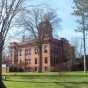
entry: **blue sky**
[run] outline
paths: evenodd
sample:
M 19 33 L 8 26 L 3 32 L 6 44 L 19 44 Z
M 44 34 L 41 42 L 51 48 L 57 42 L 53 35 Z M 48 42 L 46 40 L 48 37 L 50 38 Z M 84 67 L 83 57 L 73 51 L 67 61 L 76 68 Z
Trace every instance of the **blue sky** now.
M 58 16 L 58 18 L 59 16 L 61 20 L 62 20 L 60 24 L 61 26 L 62 27 L 57 27 L 58 32 L 57 33 L 58 36 L 60 37 L 64 37 L 68 39 L 68 40 L 72 42 L 72 39 L 75 38 L 76 34 L 74 30 L 74 28 L 75 30 L 77 25 L 76 21 L 76 17 L 72 15 L 73 11 L 72 7 L 73 5 L 73 0 L 27 0 L 26 5 L 26 6 L 35 5 L 39 5 L 37 6 L 42 5 L 46 5 L 49 9 L 49 7 L 55 10 Z M 10 34 L 13 35 L 13 33 L 11 33 L 15 31 L 15 32 L 18 31 L 18 28 L 17 30 L 15 29 L 14 31 L 12 30 L 10 31 L 12 31 Z
M 63 37 L 67 39 L 72 43 L 76 42 L 75 41 L 75 38 L 79 43 L 78 39 L 79 41 L 80 33 L 76 33 L 74 30 L 74 28 L 75 30 L 78 24 L 76 22 L 76 17 L 72 15 L 73 11 L 73 7 L 72 9 L 73 4 L 73 0 L 27 0 L 26 6 L 35 5 L 42 5 L 40 4 L 45 5 L 53 9 L 57 12 L 58 17 L 60 17 L 62 21 L 60 24 L 61 24 L 61 27 L 57 27 L 58 33 L 56 33 L 60 36 L 58 37 Z M 13 35 L 13 32 L 12 34 L 13 30 L 12 30 L 11 34 Z M 17 30 L 19 29 L 15 30 L 15 31 L 19 31 Z M 14 39 L 15 41 L 15 38 Z
M 71 42 L 74 40 L 75 36 L 77 36 L 79 34 L 75 33 L 74 29 L 76 29 L 77 23 L 76 23 L 76 17 L 71 14 L 73 13 L 73 9 L 72 6 L 73 6 L 73 0 L 27 0 L 27 2 L 25 3 L 26 6 L 30 6 L 30 5 L 38 5 L 39 6 L 39 5 L 44 5 L 47 6 L 48 8 L 51 8 L 55 10 L 57 14 L 58 17 L 60 17 L 60 18 L 62 20 L 60 24 L 61 25 L 61 27 L 57 27 L 58 32 L 57 33 L 58 36 L 59 36 L 59 39 L 60 37 L 63 37 L 67 39 Z M 10 32 L 8 33 L 9 36 L 13 36 L 13 38 L 12 37 L 10 37 L 10 39 L 11 41 L 17 40 L 17 37 L 19 38 L 19 36 L 17 36 L 14 38 L 14 36 L 17 31 L 19 31 L 18 28 L 17 29 L 12 29 L 12 30 L 10 30 Z M 16 32 L 14 33 L 14 32 Z M 14 38 L 14 40 L 13 39 Z M 29 7 L 30 8 L 30 7 Z M 20 35 L 20 34 L 19 34 Z M 77 34 L 77 35 L 76 35 Z M 77 38 L 76 38 L 77 39 Z
M 35 1 L 31 1 L 31 4 L 35 4 L 33 5 L 40 4 L 48 4 L 46 5 L 55 10 L 56 10 L 56 11 L 58 15 L 61 19 L 62 20 L 61 25 L 61 30 L 58 26 L 58 31 L 59 29 L 58 34 L 60 37 L 64 37 L 70 40 L 73 39 L 71 38 L 75 36 L 74 28 L 75 29 L 77 25 L 76 22 L 75 15 L 74 17 L 71 13 L 73 12 L 72 5 L 73 7 L 73 0 L 35 0 L 37 1 L 33 0 Z M 29 2 L 30 4 L 30 1 Z
M 81 38 L 82 38 L 82 34 L 74 31 L 77 27 L 78 25 L 78 23 L 76 21 L 77 19 L 78 18 L 72 15 L 73 11 L 73 8 L 72 8 L 74 5 L 73 0 L 32 0 L 31 3 L 32 4 L 36 5 L 37 4 L 45 4 L 49 7 L 53 9 L 57 12 L 58 17 L 60 17 L 62 21 L 61 24 L 61 30 L 58 26 L 57 30 L 59 30 L 57 34 L 60 36 L 58 37 L 63 37 L 69 40 L 71 44 L 72 42 L 73 46 L 75 43 L 76 49 L 77 47 L 80 51 L 81 45 L 83 48 L 83 43 L 81 42 L 83 42 Z M 28 0 L 29 4 L 31 2 Z

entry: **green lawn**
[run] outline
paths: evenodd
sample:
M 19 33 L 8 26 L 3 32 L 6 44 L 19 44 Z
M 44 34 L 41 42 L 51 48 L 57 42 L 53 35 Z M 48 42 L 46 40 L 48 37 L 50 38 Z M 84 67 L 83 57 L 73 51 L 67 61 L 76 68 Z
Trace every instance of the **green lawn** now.
M 6 74 L 6 81 L 3 81 L 7 88 L 88 88 L 88 73 L 85 73 L 85 74 L 82 72 L 67 72 L 63 73 L 59 72 L 61 73 L 10 73 Z

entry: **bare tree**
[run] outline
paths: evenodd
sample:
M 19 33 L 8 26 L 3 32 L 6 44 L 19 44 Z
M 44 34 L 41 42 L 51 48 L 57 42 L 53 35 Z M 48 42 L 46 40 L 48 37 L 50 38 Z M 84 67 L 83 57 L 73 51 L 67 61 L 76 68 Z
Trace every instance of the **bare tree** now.
M 82 52 L 82 42 L 80 38 L 78 37 L 79 38 L 75 37 L 77 38 L 72 38 L 72 42 L 74 47 L 75 55 L 76 58 L 81 56 Z
M 2 52 L 4 44 L 5 39 L 8 32 L 10 28 L 10 26 L 14 17 L 15 17 L 20 10 L 23 2 L 23 0 L 0 0 L 0 82 L 2 78 L 1 75 L 2 77 Z
M 26 14 L 26 16 L 22 16 L 22 18 L 20 22 L 23 22 L 20 24 L 25 26 L 23 27 L 30 32 L 28 33 L 31 34 L 32 38 L 33 38 L 38 49 L 39 59 L 39 72 L 42 72 L 42 44 L 44 43 L 44 39 L 46 32 L 47 34 L 48 28 L 46 28 L 48 27 L 44 28 L 46 25 L 47 24 L 48 25 L 51 27 L 52 24 L 54 26 L 57 22 L 58 24 L 58 19 L 60 22 L 60 18 L 59 20 L 55 12 L 51 11 L 52 10 L 47 10 L 46 8 L 46 11 L 43 7 L 42 9 L 38 8 L 32 8 L 32 9 L 28 11 L 27 9 Z M 44 25 L 41 24 L 45 23 L 47 23 Z M 51 28 L 51 32 L 53 29 L 54 28 Z
M 79 21 L 80 26 L 77 31 L 81 31 L 83 35 L 83 41 L 84 45 L 83 43 L 84 51 L 84 72 L 86 72 L 86 42 L 85 44 L 86 38 L 85 40 L 86 35 L 85 34 L 88 27 L 88 0 L 74 0 L 75 5 L 74 8 L 74 15 L 78 16 L 79 18 L 78 23 Z

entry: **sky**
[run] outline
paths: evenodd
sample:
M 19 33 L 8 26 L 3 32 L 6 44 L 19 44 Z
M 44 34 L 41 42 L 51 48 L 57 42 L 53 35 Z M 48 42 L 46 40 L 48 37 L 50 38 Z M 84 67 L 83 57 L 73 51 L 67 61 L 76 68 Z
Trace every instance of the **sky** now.
M 59 38 L 63 37 L 67 39 L 72 43 L 75 42 L 75 38 L 77 40 L 79 40 L 80 35 L 81 34 L 74 31 L 77 27 L 78 25 L 76 21 L 77 18 L 76 17 L 72 15 L 73 11 L 73 7 L 72 9 L 74 2 L 73 4 L 73 0 L 27 0 L 26 5 L 26 6 L 35 5 L 39 5 L 37 6 L 42 5 L 46 5 L 46 6 L 51 8 L 55 10 L 57 14 L 58 17 L 62 20 L 60 24 L 60 27 L 57 27 L 58 32 L 57 33 L 59 37 Z M 18 30 L 17 28 L 15 31 Z M 10 32 L 11 33 L 14 31 Z
M 71 43 L 73 38 L 74 39 L 76 35 L 75 31 L 73 30 L 76 29 L 77 24 L 76 21 L 76 17 L 72 15 L 73 11 L 73 7 L 72 9 L 73 4 L 73 0 L 27 0 L 25 4 L 27 6 L 36 5 L 40 6 L 38 5 L 45 5 L 49 8 L 54 9 L 57 14 L 57 16 L 61 19 L 60 26 L 60 28 L 58 25 L 56 29 L 58 30 L 57 35 L 60 37 L 58 38 L 63 37 L 64 37 L 70 41 Z M 14 31 L 12 29 L 8 34 L 8 35 L 13 36 L 16 34 L 13 32 L 15 32 L 19 29 L 14 29 Z
M 76 29 L 77 23 L 76 25 L 76 20 L 75 16 L 72 15 L 73 11 L 73 7 L 72 9 L 73 4 L 73 0 L 36 0 L 36 3 L 35 1 L 33 2 L 32 0 L 32 4 L 35 4 L 33 5 L 38 4 L 45 4 L 51 8 L 55 10 L 58 16 L 58 18 L 59 16 L 61 20 L 62 20 L 60 24 L 61 25 L 60 29 L 58 26 L 58 31 L 59 29 L 58 33 L 59 37 L 64 37 L 70 40 L 71 42 L 72 37 L 75 37 L 75 33 L 74 29 Z
M 79 38 L 80 36 L 79 35 L 81 34 L 74 31 L 77 27 L 78 25 L 76 21 L 77 20 L 75 16 L 72 15 L 73 11 L 73 8 L 72 8 L 74 4 L 73 1 L 74 0 L 27 0 L 27 5 L 39 5 L 37 6 L 41 5 L 45 5 L 50 8 L 54 9 L 57 14 L 58 17 L 62 20 L 60 24 L 60 28 L 58 25 L 57 30 L 58 30 L 57 34 L 59 37 L 59 38 L 63 37 L 67 39 L 72 43 L 74 40 Z
M 83 46 L 82 33 L 76 32 L 75 29 L 77 29 L 78 25 L 79 25 L 76 20 L 77 20 L 77 17 L 71 14 L 74 12 L 73 8 L 74 4 L 73 0 L 31 0 L 31 5 L 32 4 L 36 5 L 36 4 L 40 5 L 38 4 L 45 4 L 49 7 L 55 10 L 58 16 L 62 20 L 60 24 L 61 26 L 62 27 L 57 27 L 57 30 L 59 30 L 58 33 L 57 33 L 60 38 L 63 37 L 67 39 L 68 39 L 71 44 L 75 45 L 79 52 L 80 53 L 84 52 L 83 51 Z M 87 50 L 88 46 L 88 42 L 86 40 L 86 53 L 88 53 L 88 48 Z M 28 0 L 29 4 L 30 2 L 29 0 Z

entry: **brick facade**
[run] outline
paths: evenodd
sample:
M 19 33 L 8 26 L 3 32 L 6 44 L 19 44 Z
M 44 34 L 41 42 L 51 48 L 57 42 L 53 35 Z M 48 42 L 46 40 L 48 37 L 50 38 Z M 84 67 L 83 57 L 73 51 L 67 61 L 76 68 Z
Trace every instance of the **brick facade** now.
M 73 48 L 66 39 L 62 38 L 58 40 L 58 39 L 53 38 L 52 33 L 52 28 L 50 24 L 48 22 L 48 25 L 46 21 L 46 24 L 44 21 L 44 25 L 45 23 L 46 25 L 42 27 L 43 23 L 41 24 L 40 28 L 43 28 L 44 29 L 43 32 L 40 33 L 44 33 L 44 31 L 47 27 L 48 29 L 47 33 L 44 37 L 44 41 L 42 45 L 42 70 L 43 72 L 48 71 L 57 71 L 64 65 L 60 63 L 62 63 L 66 61 L 67 61 L 65 57 L 64 52 L 65 46 L 67 50 L 70 50 L 70 52 L 72 55 L 72 57 L 68 58 L 68 62 L 69 61 L 73 58 L 74 54 L 74 50 Z M 35 40 L 32 40 L 28 41 L 26 40 L 20 43 L 14 42 L 13 41 L 10 45 L 11 53 L 12 65 L 23 68 L 26 71 L 39 71 L 39 59 L 38 48 L 36 44 L 35 45 Z

